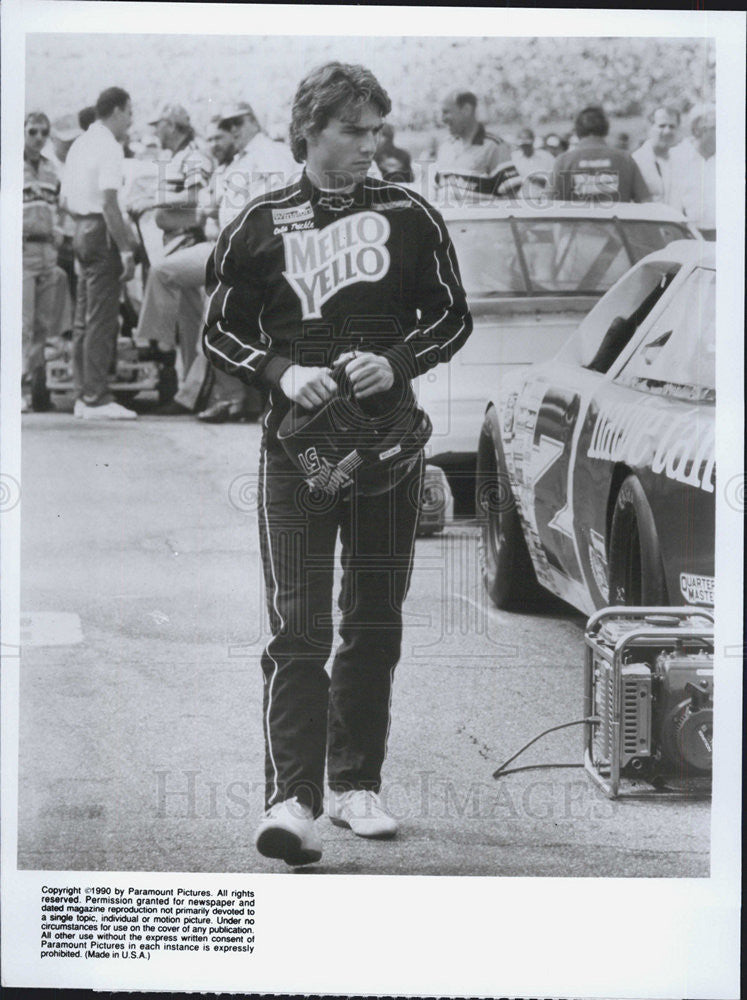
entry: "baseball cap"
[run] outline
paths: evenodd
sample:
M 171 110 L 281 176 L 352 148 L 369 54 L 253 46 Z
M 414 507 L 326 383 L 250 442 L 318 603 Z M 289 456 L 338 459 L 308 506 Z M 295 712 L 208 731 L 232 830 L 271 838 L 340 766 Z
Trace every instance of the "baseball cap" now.
M 248 102 L 241 101 L 237 101 L 224 107 L 221 112 L 217 117 L 217 125 L 222 126 L 230 120 L 242 118 L 246 116 L 256 117 L 252 108 Z
M 147 123 L 153 127 L 163 120 L 169 121 L 173 124 L 186 128 L 190 127 L 191 123 L 189 114 L 183 106 L 179 104 L 170 102 L 163 105 L 156 116 Z
M 83 133 L 79 124 L 77 114 L 71 113 L 62 116 L 58 118 L 52 123 L 51 130 L 52 135 L 63 142 L 71 142 Z

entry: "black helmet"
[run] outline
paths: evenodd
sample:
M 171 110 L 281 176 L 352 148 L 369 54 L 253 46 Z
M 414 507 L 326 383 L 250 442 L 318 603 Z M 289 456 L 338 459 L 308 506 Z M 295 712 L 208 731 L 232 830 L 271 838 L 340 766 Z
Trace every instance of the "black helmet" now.
M 414 466 L 422 449 L 430 438 L 432 427 L 429 417 L 418 405 L 409 382 L 396 379 L 391 389 L 363 400 L 356 400 L 348 378 L 342 368 L 332 374 L 338 385 L 338 392 L 317 410 L 310 411 L 294 404 L 282 420 L 278 430 L 278 438 L 291 461 L 302 472 L 309 488 L 331 494 L 350 486 L 360 495 L 376 495 L 384 493 L 399 483 Z

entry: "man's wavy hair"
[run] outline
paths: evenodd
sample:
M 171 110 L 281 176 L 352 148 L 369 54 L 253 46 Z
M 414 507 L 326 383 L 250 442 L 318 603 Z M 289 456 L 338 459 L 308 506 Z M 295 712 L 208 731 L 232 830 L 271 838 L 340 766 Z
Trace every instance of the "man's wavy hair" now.
M 363 66 L 331 62 L 312 70 L 300 83 L 293 102 L 290 130 L 290 142 L 292 154 L 297 162 L 305 162 L 307 154 L 306 135 L 317 133 L 324 129 L 332 117 L 341 117 L 345 112 L 357 110 L 370 101 L 383 117 L 391 111 L 391 101 L 387 93 L 370 71 Z

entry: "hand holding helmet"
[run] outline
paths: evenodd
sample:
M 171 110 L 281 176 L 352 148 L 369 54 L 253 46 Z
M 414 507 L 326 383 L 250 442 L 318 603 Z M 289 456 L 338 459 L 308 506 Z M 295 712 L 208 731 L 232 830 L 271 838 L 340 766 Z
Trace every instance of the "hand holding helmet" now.
M 422 449 L 429 439 L 432 428 L 428 416 L 418 405 L 409 382 L 396 378 L 387 360 L 365 352 L 361 354 L 349 353 L 339 358 L 332 369 L 335 391 L 328 400 L 310 412 L 299 405 L 292 406 L 278 427 L 278 438 L 287 454 L 312 489 L 334 494 L 349 486 L 362 495 L 375 495 L 386 492 L 403 479 L 414 466 Z M 365 388 L 359 393 L 354 390 L 352 368 Z M 371 388 L 390 380 L 388 390 Z
M 395 380 L 394 373 L 390 363 L 384 356 L 366 352 L 350 351 L 342 354 L 333 363 L 334 370 L 344 364 L 344 371 L 350 382 L 356 399 L 363 399 L 392 388 Z
M 279 381 L 280 388 L 290 400 L 308 410 L 321 406 L 330 399 L 337 392 L 337 385 L 328 367 L 309 367 L 297 365 L 291 365 L 283 374 Z

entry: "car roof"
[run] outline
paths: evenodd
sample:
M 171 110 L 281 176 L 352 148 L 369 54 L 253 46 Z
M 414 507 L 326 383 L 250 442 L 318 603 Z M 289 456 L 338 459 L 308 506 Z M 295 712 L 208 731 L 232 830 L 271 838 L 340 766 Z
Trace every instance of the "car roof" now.
M 555 218 L 560 219 L 612 219 L 686 223 L 684 216 L 669 206 L 653 202 L 642 203 L 620 202 L 611 206 L 557 201 L 532 202 L 497 199 L 493 202 L 455 206 L 448 206 L 434 202 L 435 207 L 440 210 L 445 220 L 528 218 L 537 219 Z

